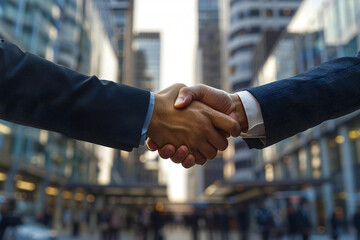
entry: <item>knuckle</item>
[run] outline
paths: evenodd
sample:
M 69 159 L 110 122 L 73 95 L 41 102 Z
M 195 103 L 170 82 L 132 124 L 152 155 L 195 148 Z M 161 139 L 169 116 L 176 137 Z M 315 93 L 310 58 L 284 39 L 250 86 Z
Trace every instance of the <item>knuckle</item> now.
M 232 131 L 234 135 L 235 133 L 235 137 L 236 136 L 240 135 L 240 127 L 238 123 L 234 120 L 232 120 Z
M 226 139 L 222 144 L 222 146 L 218 149 L 221 151 L 223 151 L 227 149 L 228 145 L 228 141 Z
M 214 159 L 217 155 L 217 151 L 213 150 L 215 151 L 211 151 L 209 158 L 210 159 Z
M 175 163 L 181 163 L 182 162 L 179 158 L 175 157 L 172 157 L 171 160 Z
M 166 152 L 160 151 L 158 152 L 161 158 L 166 159 L 170 158 L 172 156 L 169 156 Z

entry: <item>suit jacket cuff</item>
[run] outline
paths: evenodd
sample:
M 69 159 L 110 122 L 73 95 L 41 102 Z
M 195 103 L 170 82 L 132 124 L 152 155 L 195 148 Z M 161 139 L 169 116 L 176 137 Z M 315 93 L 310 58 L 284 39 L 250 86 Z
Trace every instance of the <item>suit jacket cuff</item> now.
M 154 93 L 150 92 L 150 99 L 147 113 L 142 130 L 140 142 L 140 145 L 144 145 L 145 143 L 147 130 L 151 119 L 154 108 L 155 100 Z

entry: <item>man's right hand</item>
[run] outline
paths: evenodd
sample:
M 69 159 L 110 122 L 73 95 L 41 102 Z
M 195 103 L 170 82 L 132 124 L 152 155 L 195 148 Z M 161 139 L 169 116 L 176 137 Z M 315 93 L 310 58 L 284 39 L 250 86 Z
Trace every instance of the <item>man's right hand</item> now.
M 192 102 L 196 100 L 201 102 L 216 110 L 224 113 L 230 116 L 240 124 L 241 129 L 242 133 L 247 131 L 248 125 L 246 114 L 244 108 L 240 99 L 237 94 L 229 94 L 224 91 L 220 90 L 204 85 L 199 85 L 191 87 L 182 87 L 179 92 L 178 96 L 175 102 L 174 106 L 178 108 L 183 108 L 187 106 Z M 162 158 L 171 158 L 174 162 L 179 163 L 185 163 L 192 162 L 196 157 L 191 154 L 187 146 L 183 145 L 176 149 L 174 145 L 170 144 L 167 144 L 160 148 L 150 137 L 147 142 L 148 148 L 153 151 L 158 150 L 159 154 Z M 231 132 L 231 136 L 235 137 L 239 136 L 240 133 Z
M 219 130 L 220 129 L 224 132 L 234 135 L 240 134 L 240 127 L 237 121 L 230 117 L 205 105 L 205 104 L 198 101 L 187 103 L 188 107 L 178 109 L 174 108 L 174 103 L 179 91 L 186 85 L 176 84 L 156 94 L 155 95 L 155 104 L 152 118 L 149 125 L 147 133 L 153 144 L 157 146 L 170 146 L 173 149 L 177 148 L 175 160 L 182 158 L 183 167 L 189 167 L 195 163 L 204 164 L 207 159 L 211 159 L 215 157 L 218 150 L 225 150 L 228 144 L 226 138 Z M 189 151 L 193 156 L 192 160 L 184 161 Z M 168 149 L 164 147 L 164 150 L 159 152 L 162 157 L 166 156 Z

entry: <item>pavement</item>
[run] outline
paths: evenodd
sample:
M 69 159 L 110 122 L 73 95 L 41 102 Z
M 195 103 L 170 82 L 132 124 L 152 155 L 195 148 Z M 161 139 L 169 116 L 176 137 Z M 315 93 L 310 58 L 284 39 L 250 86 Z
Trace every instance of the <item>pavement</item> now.
M 192 240 L 191 234 L 190 230 L 185 228 L 180 227 L 178 228 L 168 227 L 163 230 L 164 236 L 164 240 Z M 76 238 L 71 237 L 67 234 L 62 233 L 57 240 L 100 240 L 99 234 L 92 234 L 84 233 Z M 136 236 L 134 232 L 126 231 L 122 231 L 120 240 L 142 240 L 142 237 Z M 328 235 L 312 235 L 308 240 L 331 240 L 331 237 Z M 353 234 L 343 234 L 338 240 L 356 240 L 355 235 Z M 229 240 L 237 240 L 241 239 L 236 231 L 232 231 L 229 236 Z M 199 240 L 209 240 L 208 234 L 204 231 L 201 231 L 199 235 Z M 255 233 L 251 233 L 248 239 L 251 240 L 261 240 L 261 237 Z M 221 236 L 214 236 L 213 240 L 221 240 Z M 279 240 L 291 240 L 284 236 L 282 239 L 276 239 Z M 149 235 L 148 240 L 152 240 L 152 235 Z M 300 237 L 295 240 L 300 240 Z

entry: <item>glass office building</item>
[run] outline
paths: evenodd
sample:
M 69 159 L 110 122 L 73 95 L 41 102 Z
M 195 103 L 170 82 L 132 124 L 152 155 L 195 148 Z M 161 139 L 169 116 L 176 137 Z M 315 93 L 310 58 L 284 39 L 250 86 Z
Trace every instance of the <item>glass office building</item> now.
M 257 44 L 262 41 L 262 34 L 267 31 L 271 31 L 276 32 L 271 36 L 274 42 L 282 30 L 283 31 L 291 20 L 302 0 L 273 0 L 269 1 L 259 0 L 231 0 L 229 3 L 229 24 L 227 44 L 228 57 L 227 70 L 229 75 L 228 78 L 230 89 L 235 92 L 239 91 L 249 86 L 253 78 L 253 55 Z M 231 176 L 235 180 L 250 180 L 255 177 L 251 171 L 252 165 L 253 152 L 247 148 L 246 143 L 240 138 L 235 138 L 233 142 L 234 150 L 229 162 L 226 163 L 227 172 L 236 172 Z
M 260 40 L 262 33 L 268 29 L 279 31 L 284 29 L 292 18 L 301 2 L 301 0 L 273 0 L 269 1 L 259 0 L 230 0 L 230 27 L 228 35 L 229 40 L 229 54 L 230 80 L 233 91 L 238 91 L 248 86 L 252 79 L 252 66 L 251 66 L 253 50 L 256 45 Z
M 34 216 L 47 207 L 51 209 L 59 224 L 62 208 L 74 206 L 76 202 L 90 204 L 95 200 L 93 196 L 89 196 L 84 189 L 70 189 L 66 186 L 73 183 L 97 184 L 100 170 L 99 163 L 103 157 L 99 157 L 99 146 L 70 139 L 60 134 L 18 125 L 4 121 L 0 121 L 0 191 L 5 194 L 10 194 L 25 206 L 25 213 Z M 115 54 L 111 55 L 111 48 L 106 40 L 107 35 L 101 32 L 102 26 L 96 8 L 91 1 L 75 0 L 54 1 L 30 0 L 0 0 L 0 37 L 16 44 L 25 51 L 29 51 L 39 56 L 86 74 L 104 75 L 103 71 L 113 73 L 112 66 L 109 62 L 115 62 L 116 69 L 118 65 Z M 106 56 L 108 63 L 101 63 Z M 102 47 L 95 48 L 100 42 Z M 116 77 L 108 77 L 108 79 L 116 79 Z
M 201 80 L 203 84 L 209 85 L 216 88 L 221 88 L 221 69 L 220 44 L 219 13 L 219 8 L 217 0 L 198 0 L 199 36 L 199 52 L 201 60 L 200 61 L 201 66 L 198 67 L 201 68 L 202 78 Z
M 360 149 L 360 112 L 355 112 L 346 116 L 333 120 L 327 121 L 316 127 L 308 130 L 268 148 L 259 153 L 254 163 L 254 172 L 256 179 L 274 183 L 281 181 L 297 181 L 303 181 L 303 183 L 296 187 L 297 194 L 307 199 L 311 204 L 313 215 L 313 220 L 319 232 L 324 231 L 334 210 L 341 207 L 350 221 L 360 200 Z M 321 63 L 338 57 L 349 56 L 355 56 L 360 48 L 360 2 L 356 0 L 305 0 L 291 22 L 253 81 L 253 85 L 259 85 L 285 78 L 290 77 L 307 70 Z
M 160 91 L 160 33 L 139 33 L 134 37 L 133 46 L 134 51 L 135 81 L 135 86 L 151 91 L 156 92 Z

